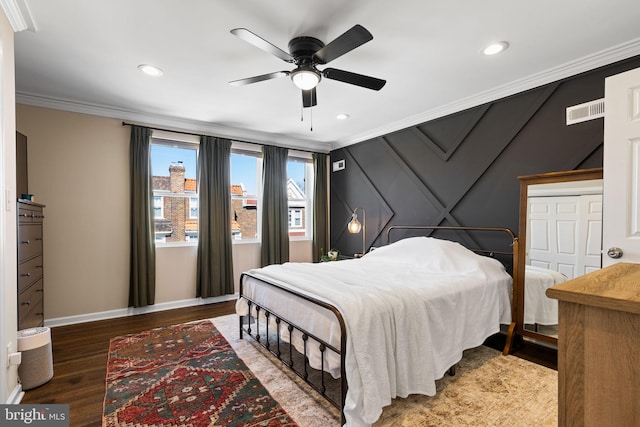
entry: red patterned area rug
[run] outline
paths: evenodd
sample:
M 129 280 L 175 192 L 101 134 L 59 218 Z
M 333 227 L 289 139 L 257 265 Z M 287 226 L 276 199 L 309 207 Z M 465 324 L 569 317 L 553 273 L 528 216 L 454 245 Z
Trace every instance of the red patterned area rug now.
M 191 426 L 195 427 L 214 426 L 298 426 L 271 396 L 210 321 L 192 323 L 172 326 L 114 338 L 110 342 L 104 405 L 103 426 Z

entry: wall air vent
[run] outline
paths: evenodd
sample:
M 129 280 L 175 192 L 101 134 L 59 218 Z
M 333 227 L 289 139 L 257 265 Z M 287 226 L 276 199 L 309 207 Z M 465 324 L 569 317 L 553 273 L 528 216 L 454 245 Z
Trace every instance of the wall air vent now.
M 594 119 L 604 117 L 604 98 L 577 105 L 566 108 L 566 124 L 570 125 Z

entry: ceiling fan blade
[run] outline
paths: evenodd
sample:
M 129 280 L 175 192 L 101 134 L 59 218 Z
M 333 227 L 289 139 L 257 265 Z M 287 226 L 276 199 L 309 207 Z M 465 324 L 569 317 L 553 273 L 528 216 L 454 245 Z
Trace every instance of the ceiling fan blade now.
M 317 99 L 316 88 L 313 88 L 309 90 L 302 90 L 303 108 L 305 108 L 312 107 L 317 105 Z
M 355 85 L 374 90 L 380 90 L 386 84 L 386 80 L 384 80 L 368 76 L 337 69 L 332 68 L 328 68 L 322 71 L 322 75 L 327 78 Z
M 278 71 L 280 72 L 275 72 L 267 74 L 251 77 L 228 82 L 234 86 L 241 86 L 258 82 L 277 78 L 287 76 L 290 74 L 288 71 Z
M 245 28 L 238 28 L 230 30 L 230 32 L 245 41 L 287 62 L 292 63 L 294 62 L 294 58 L 288 53 L 284 51 L 267 41 L 253 33 Z
M 316 52 L 314 55 L 318 63 L 325 64 L 335 59 L 373 39 L 372 34 L 361 25 L 355 25 L 340 36 Z

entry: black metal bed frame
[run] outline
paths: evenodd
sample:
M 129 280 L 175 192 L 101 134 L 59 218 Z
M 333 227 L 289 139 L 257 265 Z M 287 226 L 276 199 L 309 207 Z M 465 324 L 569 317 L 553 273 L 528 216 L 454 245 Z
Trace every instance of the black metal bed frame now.
M 335 306 L 310 296 L 282 286 L 276 283 L 268 282 L 247 273 L 242 273 L 240 280 L 239 298 L 247 299 L 249 314 L 245 316 L 239 316 L 239 323 L 240 339 L 245 332 L 261 345 L 337 408 L 341 409 L 344 405 L 347 387 L 345 367 L 345 360 L 347 336 L 344 319 L 341 313 Z M 273 311 L 260 305 L 254 300 L 243 293 L 245 275 L 266 285 L 277 288 L 331 311 L 334 315 L 340 327 L 341 337 L 339 349 L 293 322 L 280 316 Z M 324 355 L 326 351 L 331 351 L 340 356 L 340 401 L 327 394 L 327 389 L 325 381 L 324 363 L 325 359 Z M 320 385 L 309 381 L 309 360 L 307 354 L 307 345 L 310 338 L 315 341 L 321 354 Z M 299 367 L 294 363 L 293 352 L 299 351 L 294 348 L 292 335 L 294 330 L 300 332 L 304 343 L 303 360 L 303 366 Z M 282 322 L 286 322 L 289 335 L 288 343 L 283 344 L 280 338 Z M 260 333 L 260 312 L 264 312 L 264 327 L 265 333 L 264 340 Z M 270 321 L 271 317 L 275 317 L 276 329 L 273 334 L 269 333 Z M 254 335 L 251 326 L 253 317 L 257 330 Z M 276 340 L 274 348 L 270 340 L 274 335 Z M 281 350 L 281 343 L 286 347 L 284 356 Z M 255 313 L 252 313 L 252 306 L 255 306 Z
M 342 424 L 346 423 L 343 409 L 348 388 L 346 377 L 345 364 L 347 333 L 343 316 L 337 308 L 331 304 L 279 284 L 266 281 L 245 272 L 240 276 L 239 298 L 243 298 L 248 302 L 249 314 L 244 316 L 239 316 L 239 331 L 242 340 L 245 332 L 250 336 L 340 411 L 342 415 Z M 335 316 L 340 327 L 341 337 L 339 349 L 293 322 L 284 318 L 273 311 L 263 306 L 243 293 L 245 276 L 251 277 L 264 285 L 276 288 L 331 311 Z M 469 249 L 475 252 L 483 253 L 489 256 L 496 254 L 513 255 L 513 266 L 515 275 L 518 238 L 510 229 L 497 227 L 430 226 L 390 226 L 387 231 L 387 243 L 393 230 L 428 230 L 477 231 L 500 232 L 508 234 L 512 240 L 512 251 L 496 251 L 485 249 Z M 325 380 L 324 363 L 326 351 L 332 351 L 340 356 L 340 398 L 336 399 L 328 394 Z M 316 383 L 309 378 L 309 359 L 307 355 L 307 346 L 310 338 L 315 341 L 321 354 L 320 384 Z M 294 330 L 300 332 L 304 344 L 302 368 L 294 363 L 293 352 L 299 352 L 294 347 L 292 335 Z M 289 334 L 288 343 L 280 341 L 282 322 L 286 323 Z M 507 348 L 510 344 L 510 338 L 513 328 L 512 322 L 503 354 L 507 354 Z M 270 320 L 275 317 L 276 330 L 269 334 Z M 264 316 L 264 337 L 260 335 L 261 325 L 261 311 Z M 257 331 L 252 331 L 252 318 L 255 323 Z M 449 373 L 453 375 L 456 367 L 451 367 Z M 275 343 L 271 342 L 271 337 L 275 337 Z M 285 347 L 285 351 L 281 351 L 281 344 Z M 256 308 L 252 314 L 252 307 Z

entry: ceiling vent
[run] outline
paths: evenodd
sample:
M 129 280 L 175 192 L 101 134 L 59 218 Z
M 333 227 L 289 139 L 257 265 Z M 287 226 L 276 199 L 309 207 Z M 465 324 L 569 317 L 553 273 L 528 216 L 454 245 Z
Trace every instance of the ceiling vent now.
M 570 125 L 594 119 L 604 117 L 604 98 L 566 108 L 566 124 Z

